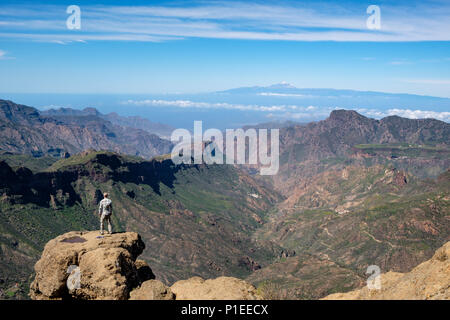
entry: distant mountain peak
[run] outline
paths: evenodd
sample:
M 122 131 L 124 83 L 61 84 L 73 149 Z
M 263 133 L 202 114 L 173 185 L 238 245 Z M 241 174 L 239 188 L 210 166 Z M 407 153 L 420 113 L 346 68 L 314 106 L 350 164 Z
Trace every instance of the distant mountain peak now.
M 332 120 L 347 121 L 357 119 L 367 119 L 366 117 L 353 110 L 350 110 L 340 109 L 338 110 L 333 110 L 330 114 L 329 119 Z
M 296 88 L 295 86 L 285 81 L 282 81 L 279 83 L 268 86 L 268 88 L 276 89 L 283 88 L 288 88 L 292 89 Z
M 91 107 L 87 107 L 82 110 L 86 115 L 93 115 L 98 116 L 102 114 L 95 108 Z

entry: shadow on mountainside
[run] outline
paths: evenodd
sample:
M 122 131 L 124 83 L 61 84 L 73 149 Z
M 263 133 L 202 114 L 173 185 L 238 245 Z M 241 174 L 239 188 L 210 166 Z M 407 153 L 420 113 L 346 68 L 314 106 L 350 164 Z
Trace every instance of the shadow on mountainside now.
M 156 194 L 161 195 L 160 188 L 160 182 L 172 190 L 174 187 L 175 173 L 184 166 L 177 166 L 170 160 L 156 161 L 128 162 L 117 154 L 99 153 L 85 163 L 73 164 L 59 168 L 58 170 L 34 173 L 26 167 L 12 168 L 4 161 L 0 161 L 0 189 L 9 203 L 31 203 L 46 207 L 58 204 L 71 206 L 77 202 L 81 203 L 81 199 L 72 184 L 82 177 L 88 177 L 94 181 L 103 182 L 110 180 L 115 182 L 132 183 L 137 185 L 144 184 L 150 186 Z

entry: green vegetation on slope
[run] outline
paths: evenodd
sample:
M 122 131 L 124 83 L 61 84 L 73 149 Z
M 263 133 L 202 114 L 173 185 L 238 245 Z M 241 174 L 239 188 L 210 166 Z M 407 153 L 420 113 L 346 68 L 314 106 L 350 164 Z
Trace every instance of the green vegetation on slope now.
M 391 271 L 406 272 L 432 255 L 437 248 L 450 239 L 450 172 L 448 171 L 435 180 L 420 180 L 395 169 L 382 166 L 369 167 L 349 167 L 343 170 L 325 172 L 307 182 L 304 188 L 300 188 L 281 206 L 280 211 L 265 225 L 256 231 L 257 238 L 263 240 L 271 240 L 282 246 L 295 251 L 298 255 L 277 262 L 253 273 L 248 279 L 256 285 L 260 285 L 268 281 L 278 281 L 291 298 L 318 298 L 333 292 L 344 292 L 363 284 L 367 277 L 365 273 L 368 265 L 378 265 L 383 272 Z
M 44 171 L 35 176 L 22 176 L 12 179 L 5 187 L 1 207 L 0 223 L 4 237 L 0 238 L 0 246 L 9 250 L 0 252 L 0 267 L 8 283 L 0 286 L 6 290 L 15 282 L 25 282 L 45 243 L 56 235 L 72 230 L 98 229 L 97 205 L 103 192 L 109 192 L 114 206 L 113 221 L 114 231 L 135 231 L 141 234 L 147 247 L 142 257 L 148 261 L 157 277 L 167 283 L 197 275 L 207 278 L 223 275 L 245 277 L 261 265 L 270 264 L 283 249 L 271 243 L 253 243 L 249 235 L 260 226 L 267 213 L 280 197 L 273 191 L 263 187 L 251 177 L 228 165 L 175 166 L 170 160 L 145 161 L 108 152 L 87 152 L 55 163 Z M 260 194 L 259 200 L 249 194 Z
M 58 158 L 47 156 L 37 158 L 30 155 L 20 154 L 2 153 L 4 154 L 0 154 L 0 161 L 5 161 L 9 165 L 14 168 L 19 167 L 25 167 L 35 172 L 41 171 L 49 167 L 58 160 Z
M 384 155 L 393 158 L 406 157 L 410 158 L 425 157 L 427 158 L 432 157 L 438 159 L 448 159 L 450 153 L 450 149 L 433 145 L 423 145 L 403 143 L 397 143 L 395 144 L 359 144 L 354 146 L 355 148 L 363 151 L 373 156 L 378 155 Z

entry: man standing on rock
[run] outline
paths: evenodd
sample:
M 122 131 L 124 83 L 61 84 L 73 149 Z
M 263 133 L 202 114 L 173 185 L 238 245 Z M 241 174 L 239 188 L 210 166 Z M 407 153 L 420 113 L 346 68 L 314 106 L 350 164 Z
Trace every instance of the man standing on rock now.
M 108 224 L 108 233 L 111 234 L 112 232 L 111 218 L 112 210 L 112 202 L 109 198 L 109 194 L 105 192 L 104 195 L 104 199 L 100 201 L 99 206 L 100 224 L 100 234 L 103 235 L 104 233 L 104 223 L 107 222 Z

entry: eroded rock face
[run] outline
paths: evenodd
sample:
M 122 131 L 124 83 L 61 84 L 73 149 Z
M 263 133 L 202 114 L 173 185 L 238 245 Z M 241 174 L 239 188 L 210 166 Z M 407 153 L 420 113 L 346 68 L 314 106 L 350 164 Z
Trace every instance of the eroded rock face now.
M 175 295 L 177 300 L 258 300 L 263 298 L 258 294 L 254 286 L 242 280 L 231 277 L 221 277 L 214 279 L 205 280 L 199 277 L 194 277 L 187 280 L 182 280 L 177 282 L 172 285 L 171 290 Z
M 138 273 L 138 276 L 141 281 L 145 281 L 155 279 L 155 276 L 152 270 L 149 266 L 144 260 L 139 260 L 139 259 L 135 261 L 135 265 Z
M 450 242 L 447 242 L 444 246 L 437 250 L 433 257 L 429 260 L 422 263 L 407 273 L 388 272 L 381 275 L 381 289 L 377 290 L 373 289 L 369 290 L 367 286 L 359 290 L 352 291 L 347 293 L 339 293 L 330 295 L 324 298 L 328 300 L 423 300 L 427 299 L 450 300 Z
M 129 232 L 100 236 L 98 231 L 90 232 L 69 232 L 49 241 L 45 247 L 40 260 L 35 265 L 36 276 L 30 288 L 30 298 L 35 299 L 116 299 L 120 300 L 128 299 L 130 291 L 138 286 L 148 278 L 150 271 L 144 267 L 144 262 L 139 262 L 137 267 L 135 263 L 137 256 L 142 253 L 145 245 L 137 233 Z M 148 277 L 143 279 L 139 277 L 138 267 L 146 270 L 140 273 Z

